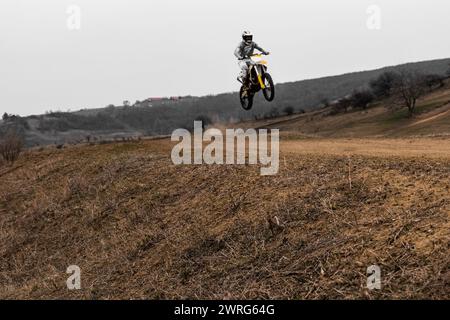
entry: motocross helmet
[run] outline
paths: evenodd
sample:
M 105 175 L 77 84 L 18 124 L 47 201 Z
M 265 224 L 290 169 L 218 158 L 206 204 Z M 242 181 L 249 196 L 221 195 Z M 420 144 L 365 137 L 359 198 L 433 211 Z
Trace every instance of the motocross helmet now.
M 247 44 L 251 44 L 253 40 L 253 34 L 249 31 L 244 31 L 242 34 L 243 41 Z

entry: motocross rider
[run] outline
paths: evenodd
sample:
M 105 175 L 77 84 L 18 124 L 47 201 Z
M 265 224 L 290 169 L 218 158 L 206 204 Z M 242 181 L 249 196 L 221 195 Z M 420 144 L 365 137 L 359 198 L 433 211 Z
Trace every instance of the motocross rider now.
M 250 56 L 254 54 L 254 49 L 256 49 L 263 53 L 263 54 L 268 55 L 269 53 L 257 45 L 253 40 L 253 34 L 249 31 L 244 31 L 242 34 L 243 41 L 239 44 L 234 53 L 234 54 L 239 60 L 238 64 L 241 69 L 241 71 L 237 80 L 245 86 L 247 81 L 247 77 L 249 68 L 252 63 Z

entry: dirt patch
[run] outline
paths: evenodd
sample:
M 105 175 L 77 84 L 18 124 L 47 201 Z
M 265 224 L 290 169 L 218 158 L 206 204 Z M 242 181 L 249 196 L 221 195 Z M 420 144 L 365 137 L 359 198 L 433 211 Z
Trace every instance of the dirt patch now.
M 409 125 L 409 127 L 415 126 L 416 125 L 421 124 L 435 120 L 442 117 L 446 116 L 450 114 L 450 110 L 445 110 L 435 114 L 434 114 L 425 118 L 426 119 L 421 119 Z M 450 107 L 450 105 L 447 105 L 445 109 L 449 109 L 447 108 Z
M 381 299 L 414 298 L 449 299 L 449 280 L 450 155 L 436 150 L 449 142 L 445 140 L 399 140 L 333 141 L 329 140 L 291 141 L 282 143 L 280 172 L 277 176 L 261 177 L 255 166 L 173 166 L 169 157 L 171 144 L 167 141 L 151 141 L 30 152 L 11 168 L 1 169 L 0 202 L 0 298 L 129 299 L 197 298 L 204 299 L 340 299 Z M 366 268 L 374 263 L 382 268 L 382 290 L 375 292 L 366 290 Z M 82 269 L 82 291 L 68 291 L 65 286 L 67 266 L 77 264 Z M 421 157 L 427 146 L 433 156 Z

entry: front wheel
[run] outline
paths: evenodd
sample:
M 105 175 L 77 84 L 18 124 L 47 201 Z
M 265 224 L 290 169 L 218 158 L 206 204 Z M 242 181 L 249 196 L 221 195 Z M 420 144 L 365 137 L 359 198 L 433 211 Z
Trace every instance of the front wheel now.
M 240 100 L 242 108 L 247 111 L 251 109 L 253 105 L 253 100 L 254 96 L 250 91 L 249 89 L 247 90 L 246 91 L 243 85 L 240 90 Z
M 265 87 L 263 90 L 263 93 L 266 100 L 270 102 L 274 100 L 275 96 L 275 88 L 271 75 L 267 73 L 266 72 L 263 76 L 263 80 Z

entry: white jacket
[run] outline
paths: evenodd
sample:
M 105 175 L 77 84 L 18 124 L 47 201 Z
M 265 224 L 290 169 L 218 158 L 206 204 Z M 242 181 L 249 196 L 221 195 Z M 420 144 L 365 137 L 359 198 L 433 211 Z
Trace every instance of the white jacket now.
M 240 60 L 248 58 L 252 55 L 253 55 L 255 48 L 263 53 L 267 52 L 262 48 L 258 46 L 255 42 L 250 43 L 252 44 L 247 44 L 245 41 L 241 41 L 233 54 Z

